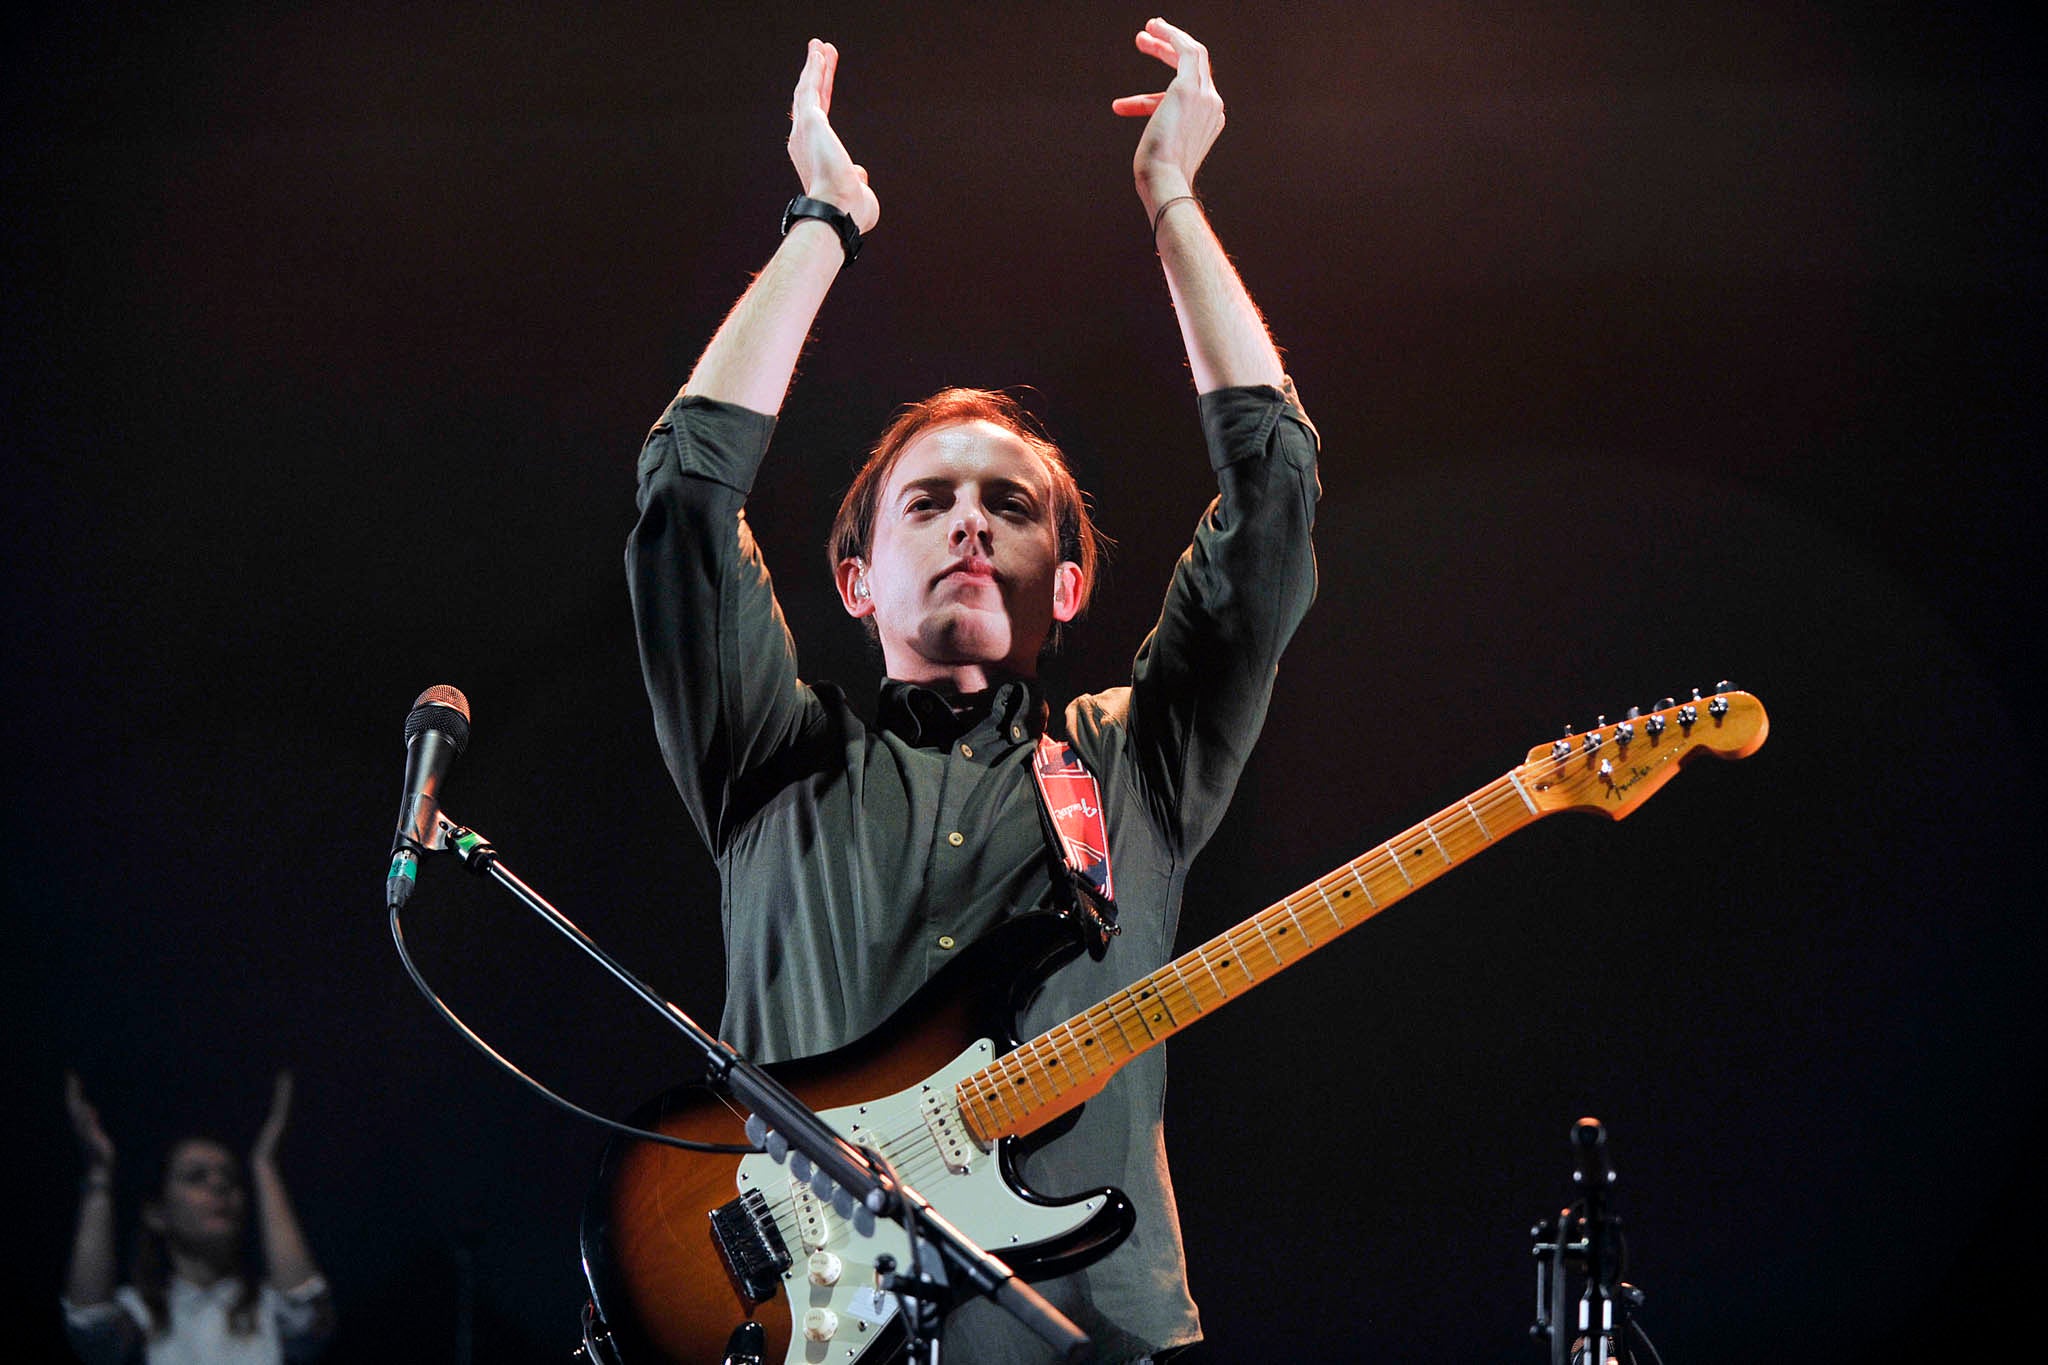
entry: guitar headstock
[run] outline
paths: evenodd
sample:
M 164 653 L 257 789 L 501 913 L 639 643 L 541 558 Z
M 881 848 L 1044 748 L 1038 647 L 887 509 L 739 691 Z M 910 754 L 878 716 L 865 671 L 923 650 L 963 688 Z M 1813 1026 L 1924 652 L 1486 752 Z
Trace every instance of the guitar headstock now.
M 1651 713 L 1632 707 L 1624 719 L 1609 725 L 1603 715 L 1593 728 L 1532 749 L 1514 775 L 1531 800 L 1544 814 L 1565 810 L 1595 810 L 1618 820 L 1632 811 L 1674 775 L 1682 764 L 1701 752 L 1732 760 L 1747 757 L 1760 747 L 1768 734 L 1768 717 L 1758 699 L 1723 682 L 1712 695 L 1704 698 L 1696 688 L 1691 700 L 1681 703 L 1665 697 Z

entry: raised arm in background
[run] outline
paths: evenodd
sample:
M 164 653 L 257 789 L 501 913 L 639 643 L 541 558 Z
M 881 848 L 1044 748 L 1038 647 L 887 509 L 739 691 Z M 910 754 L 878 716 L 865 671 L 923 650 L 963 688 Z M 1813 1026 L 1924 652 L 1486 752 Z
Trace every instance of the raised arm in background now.
M 103 1128 L 95 1107 L 86 1100 L 78 1075 L 66 1073 L 65 1098 L 67 1112 L 85 1162 L 77 1222 L 63 1297 L 76 1309 L 110 1301 L 115 1286 L 116 1266 L 113 1183 L 116 1154 L 114 1144 Z
M 292 1072 L 281 1071 L 275 1079 L 271 1107 L 251 1150 L 249 1169 L 255 1196 L 259 1238 L 264 1258 L 265 1279 L 278 1290 L 287 1293 L 303 1287 L 319 1274 L 291 1204 L 277 1162 L 277 1151 L 289 1114 L 293 1088 Z

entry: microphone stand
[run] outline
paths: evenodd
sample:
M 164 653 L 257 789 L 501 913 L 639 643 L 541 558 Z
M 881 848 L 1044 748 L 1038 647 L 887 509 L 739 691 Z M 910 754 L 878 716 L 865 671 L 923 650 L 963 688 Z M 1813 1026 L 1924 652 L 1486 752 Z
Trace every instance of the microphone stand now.
M 522 879 L 506 868 L 488 839 L 437 812 L 430 842 L 405 841 L 409 852 L 453 851 L 472 872 L 489 877 L 568 939 L 688 1039 L 705 1057 L 705 1083 L 735 1100 L 754 1116 L 747 1128 L 754 1141 L 776 1135 L 864 1211 L 901 1224 L 909 1240 L 914 1264 L 905 1271 L 885 1272 L 884 1288 L 897 1295 L 907 1335 L 905 1358 L 940 1365 L 939 1323 L 963 1290 L 991 1298 L 1072 1363 L 1092 1359 L 1092 1345 L 1084 1333 L 1000 1261 L 962 1235 L 879 1156 L 852 1145 L 763 1069 L 698 1025 L 684 1011 L 645 985 Z
M 1578 1164 L 1571 1180 L 1581 1191 L 1581 1199 L 1531 1228 L 1537 1262 L 1536 1320 L 1530 1334 L 1549 1340 L 1552 1365 L 1605 1365 L 1621 1356 L 1632 1313 L 1645 1301 L 1641 1290 L 1621 1279 L 1626 1249 L 1621 1219 L 1608 1210 L 1607 1191 L 1616 1178 L 1605 1157 L 1605 1132 L 1597 1119 L 1581 1118 L 1571 1131 Z M 1565 1328 L 1569 1284 L 1574 1273 L 1583 1279 L 1576 1321 L 1576 1338 Z

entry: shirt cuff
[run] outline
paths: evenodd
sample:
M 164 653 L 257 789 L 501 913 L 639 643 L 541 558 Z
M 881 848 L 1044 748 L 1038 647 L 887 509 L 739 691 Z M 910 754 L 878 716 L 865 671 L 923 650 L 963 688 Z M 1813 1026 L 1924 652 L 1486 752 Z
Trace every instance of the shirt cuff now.
M 320 1311 L 320 1302 L 328 1295 L 328 1285 L 322 1276 L 316 1273 L 294 1289 L 276 1292 L 275 1312 L 281 1331 L 287 1334 L 303 1334 L 315 1325 Z
M 749 494 L 777 422 L 774 416 L 718 400 L 679 394 L 647 437 L 638 465 L 638 476 L 643 483 L 672 460 L 681 473 L 719 483 L 744 495 Z
M 1222 388 L 1199 395 L 1198 405 L 1212 468 L 1219 472 L 1238 461 L 1267 453 L 1275 429 L 1285 417 L 1298 426 L 1308 439 L 1309 461 L 1320 447 L 1320 436 L 1301 407 L 1290 377 L 1283 377 L 1282 387 L 1260 385 Z
M 67 1326 L 75 1332 L 91 1334 L 106 1331 L 116 1326 L 124 1319 L 135 1320 L 135 1314 L 117 1297 L 97 1303 L 79 1306 L 60 1296 L 60 1303 Z M 137 1321 L 136 1325 L 146 1330 L 148 1323 Z

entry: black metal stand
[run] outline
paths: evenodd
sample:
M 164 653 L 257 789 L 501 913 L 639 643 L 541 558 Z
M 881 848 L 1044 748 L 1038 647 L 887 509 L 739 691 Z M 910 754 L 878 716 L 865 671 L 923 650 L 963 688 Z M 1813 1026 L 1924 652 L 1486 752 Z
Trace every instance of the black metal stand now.
M 577 946 L 690 1041 L 705 1057 L 705 1081 L 752 1113 L 748 1132 L 758 1141 L 771 1134 L 785 1142 L 797 1175 L 845 1192 L 861 1210 L 900 1223 L 909 1239 L 915 1264 L 883 1286 L 896 1292 L 908 1335 L 907 1359 L 939 1365 L 939 1323 L 964 1292 L 990 1297 L 1071 1362 L 1091 1359 L 1091 1342 L 1073 1324 L 999 1261 L 964 1237 L 878 1155 L 851 1145 L 782 1085 L 632 975 L 577 926 L 504 865 L 485 837 L 437 813 L 430 843 L 407 839 L 400 853 L 454 852 L 472 872 L 490 877 Z M 810 1172 L 796 1165 L 797 1154 L 810 1164 Z
M 1608 1193 L 1616 1179 L 1605 1155 L 1605 1131 L 1597 1119 L 1580 1118 L 1570 1134 L 1578 1164 L 1571 1179 L 1580 1192 L 1577 1201 L 1531 1227 L 1537 1266 L 1536 1318 L 1531 1335 L 1549 1340 L 1552 1365 L 1608 1365 L 1609 1361 L 1635 1359 L 1626 1339 L 1636 1311 L 1645 1300 L 1641 1291 L 1621 1279 L 1627 1252 L 1620 1219 L 1609 1210 Z M 1571 1287 L 1575 1281 L 1581 1284 L 1575 1324 L 1566 1324 Z

